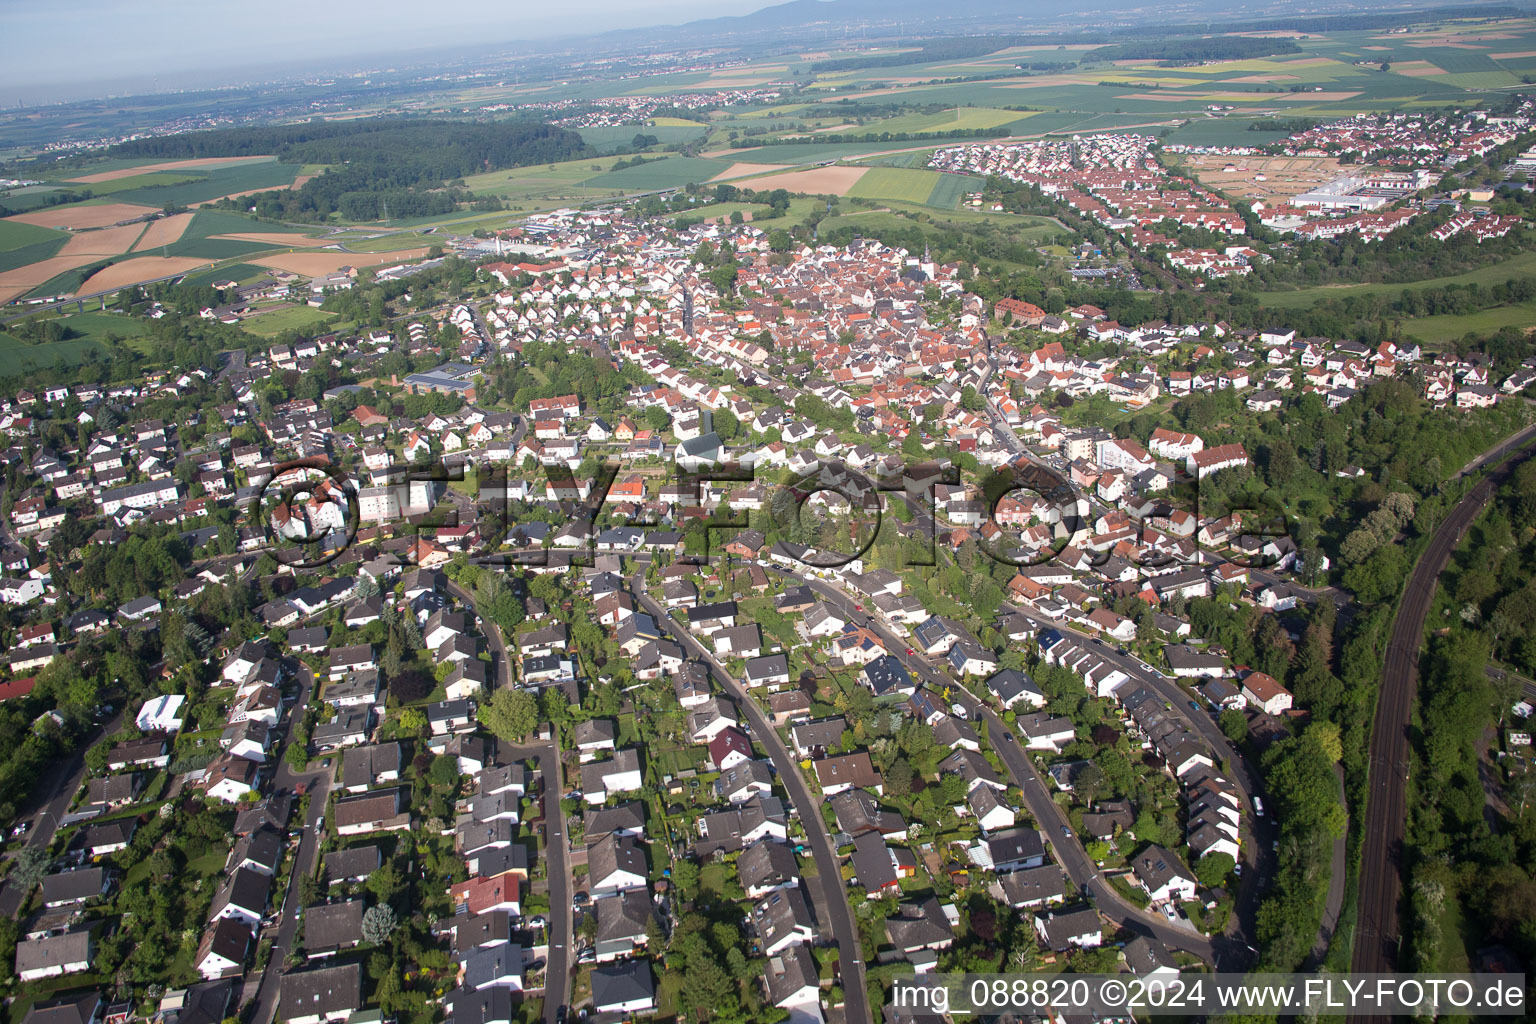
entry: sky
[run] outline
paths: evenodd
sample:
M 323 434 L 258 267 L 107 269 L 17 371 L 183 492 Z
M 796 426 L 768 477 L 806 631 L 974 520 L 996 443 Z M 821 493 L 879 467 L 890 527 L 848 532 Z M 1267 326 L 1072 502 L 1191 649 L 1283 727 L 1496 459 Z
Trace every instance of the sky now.
M 238 5 L 225 0 L 73 0 L 66 6 L 0 2 L 0 53 L 0 103 L 33 102 L 145 91 L 219 85 L 218 79 L 248 80 L 254 70 L 269 65 L 313 65 L 331 58 L 350 65 L 360 56 L 407 53 L 412 50 L 577 36 L 618 29 L 681 23 L 698 18 L 747 13 L 767 5 L 769 0 L 570 0 L 552 4 L 515 0 L 499 3 L 468 0 L 330 0 L 292 5 Z

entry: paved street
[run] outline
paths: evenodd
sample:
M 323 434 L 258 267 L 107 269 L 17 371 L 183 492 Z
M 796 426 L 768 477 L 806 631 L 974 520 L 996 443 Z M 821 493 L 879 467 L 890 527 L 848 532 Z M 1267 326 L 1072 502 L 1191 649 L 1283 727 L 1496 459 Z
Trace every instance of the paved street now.
M 72 755 L 55 763 L 34 789 L 34 794 L 43 794 L 41 803 L 32 819 L 32 827 L 21 847 L 17 847 L 16 852 L 25 847 L 48 847 L 57 831 L 61 817 L 66 813 L 85 776 L 84 752 L 105 736 L 113 734 L 121 728 L 124 712 L 119 711 L 115 716 L 87 738 Z M 14 920 L 20 913 L 26 895 L 7 882 L 0 890 L 0 915 Z M 17 820 L 26 820 L 26 814 L 20 814 Z
M 1078 887 L 1089 886 L 1098 909 L 1124 927 L 1155 935 L 1171 948 L 1182 949 L 1224 966 L 1246 964 L 1246 945 L 1235 940 L 1209 939 L 1127 904 L 1104 880 L 1075 835 L 1068 837 L 1061 832 L 1067 821 L 1051 797 L 1050 789 L 1004 722 L 961 685 L 917 655 L 906 655 L 907 644 L 860 610 L 844 592 L 826 582 L 776 569 L 783 575 L 804 584 L 841 611 L 851 621 L 864 623 L 871 628 L 917 680 L 939 693 L 948 688 L 972 714 L 981 705 L 989 733 L 1013 780 L 1022 790 L 1030 810 L 1061 866 Z
M 560 799 L 563 790 L 560 757 L 557 743 L 552 740 L 546 743 L 529 745 L 499 745 L 498 756 L 501 761 L 536 760 L 544 782 L 545 850 L 550 909 L 543 1017 L 546 1024 L 556 1024 L 561 1006 L 569 1006 L 573 971 L 572 948 L 573 927 L 571 872 L 568 842 Z
M 255 984 L 254 1006 L 247 1020 L 254 1024 L 267 1024 L 275 1015 L 286 956 L 291 951 L 298 925 L 299 899 L 298 880 L 302 874 L 315 872 L 320 840 L 315 827 L 324 818 L 333 772 L 331 768 L 312 764 L 303 771 L 294 772 L 284 757 L 293 732 L 293 716 L 301 714 L 309 700 L 315 684 L 313 673 L 300 661 L 296 671 L 301 682 L 299 694 L 289 713 L 289 724 L 282 746 L 274 755 L 278 770 L 267 792 L 294 791 L 302 783 L 309 791 L 309 803 L 297 849 L 291 854 L 295 859 L 288 886 L 282 902 L 271 954 L 266 967 L 257 978 L 246 977 L 242 1003 L 248 998 L 252 984 Z
M 647 593 L 643 570 L 633 576 L 633 589 L 646 611 L 690 653 L 704 661 L 721 687 L 734 698 L 749 720 L 753 738 L 765 748 L 804 828 L 817 868 L 817 878 L 805 880 L 820 923 L 829 929 L 839 952 L 839 971 L 845 998 L 845 1019 L 851 1024 L 872 1021 L 866 991 L 862 947 L 845 891 L 840 882 L 839 861 L 820 810 L 822 801 L 812 794 L 797 765 L 758 703 L 688 631 L 678 628 L 676 622 Z
M 570 857 L 564 817 L 560 804 L 563 787 L 563 775 L 557 735 L 547 743 L 518 746 L 501 745 L 498 752 L 502 760 L 536 759 L 544 778 L 545 855 L 548 859 L 547 872 L 550 905 L 544 1017 L 546 1024 L 556 1024 L 561 1007 L 569 1005 L 572 982 L 572 961 L 573 919 Z M 508 687 L 513 684 L 512 667 L 500 628 L 477 607 L 470 592 L 450 579 L 446 588 L 457 600 L 474 609 L 481 619 L 481 627 L 492 653 L 497 687 Z

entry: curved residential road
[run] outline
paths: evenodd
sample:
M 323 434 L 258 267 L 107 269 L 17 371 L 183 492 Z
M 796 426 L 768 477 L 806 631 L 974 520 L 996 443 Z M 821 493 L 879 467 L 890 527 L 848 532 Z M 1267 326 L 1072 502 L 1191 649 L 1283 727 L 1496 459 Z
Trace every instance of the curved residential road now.
M 498 753 L 518 760 L 536 759 L 543 775 L 546 871 L 550 909 L 543 1017 L 545 1024 L 558 1024 L 562 1008 L 569 1007 L 572 985 L 571 949 L 573 925 L 570 857 L 561 800 L 564 792 L 562 768 L 557 731 L 552 730 L 550 740 L 546 743 L 518 746 L 498 745 Z M 500 627 L 479 609 L 470 591 L 448 578 L 447 589 L 452 596 L 475 611 L 494 657 L 497 688 L 513 685 L 511 664 Z
M 1425 623 L 1439 577 L 1467 529 L 1518 464 L 1532 453 L 1528 450 L 1495 466 L 1450 512 L 1419 559 L 1407 583 L 1386 651 L 1371 738 L 1360 875 L 1359 920 L 1352 965 L 1354 973 L 1386 973 L 1392 971 L 1400 939 L 1398 913 L 1402 884 L 1401 872 L 1409 761 L 1409 723 L 1417 688 L 1419 659 Z M 1497 462 L 1536 437 L 1535 426 L 1525 429 L 1468 464 L 1473 466 Z M 1367 1024 L 1367 1018 L 1351 1015 L 1349 1021 Z
M 27 796 L 26 801 L 42 799 L 31 820 L 31 828 L 23 844 L 15 849 L 38 846 L 47 851 L 58 829 L 62 817 L 68 810 L 87 773 L 84 761 L 85 752 L 106 736 L 112 735 L 120 729 L 125 712 L 119 711 L 112 719 L 101 726 L 79 745 L 71 755 L 53 763 Z M 21 891 L 8 878 L 0 892 L 0 916 L 16 920 L 30 893 Z
M 801 576 L 774 566 L 775 571 L 806 586 L 840 610 L 851 621 L 864 621 L 913 676 L 938 694 L 948 688 L 973 715 L 979 707 L 987 721 L 994 746 L 1022 793 L 1054 854 L 1076 886 L 1090 888 L 1099 910 L 1123 927 L 1139 933 L 1154 935 L 1171 948 L 1184 950 L 1221 967 L 1236 970 L 1246 966 L 1250 957 L 1247 945 L 1234 937 L 1206 936 L 1130 905 L 1107 883 L 1075 834 L 1067 837 L 1062 830 L 1069 824 L 1051 797 L 1050 789 L 1012 732 L 990 708 L 956 680 L 941 672 L 922 657 L 905 655 L 907 644 L 859 609 L 843 591 L 820 580 Z M 1130 661 L 1116 655 L 1112 647 L 1098 652 L 1119 662 Z M 1147 672 L 1125 664 L 1127 672 L 1134 670 L 1140 680 Z M 1245 873 L 1245 883 L 1254 876 Z M 1245 774 L 1239 785 L 1248 783 Z
M 838 859 L 820 809 L 821 801 L 812 795 L 795 761 L 762 710 L 761 706 L 688 631 L 679 629 L 675 621 L 647 593 L 643 570 L 632 577 L 632 587 L 644 609 L 689 652 L 704 661 L 725 691 L 732 696 L 751 722 L 752 738 L 765 747 L 805 829 L 817 869 L 816 879 L 807 879 L 812 901 L 838 948 L 841 982 L 844 994 L 844 1019 L 850 1024 L 867 1024 L 871 1021 L 859 935 L 841 879 Z

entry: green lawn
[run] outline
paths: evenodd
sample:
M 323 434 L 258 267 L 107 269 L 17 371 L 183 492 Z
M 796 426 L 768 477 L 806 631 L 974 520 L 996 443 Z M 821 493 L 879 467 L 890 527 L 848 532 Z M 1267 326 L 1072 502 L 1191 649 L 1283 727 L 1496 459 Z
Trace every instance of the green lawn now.
M 1466 315 L 1451 315 L 1424 317 L 1405 321 L 1403 328 L 1406 335 L 1429 344 L 1441 343 L 1458 339 L 1467 333 L 1490 334 L 1508 326 L 1526 328 L 1536 326 L 1536 303 L 1524 303 L 1516 305 L 1497 307 Z
M 1428 279 L 1410 283 L 1321 286 L 1290 291 L 1265 293 L 1261 297 L 1261 304 L 1267 307 L 1286 309 L 1306 308 L 1328 299 L 1359 295 L 1385 294 L 1395 296 L 1406 290 L 1415 290 L 1476 283 L 1482 286 L 1490 286 L 1520 276 L 1536 273 L 1536 253 L 1525 253 L 1502 262 L 1457 275 Z
M 148 326 L 142 321 L 123 314 L 97 311 L 71 314 L 56 319 L 76 334 L 95 341 L 105 341 L 110 334 L 124 339 L 148 334 Z
M 262 337 L 272 337 L 289 330 L 300 330 L 328 323 L 337 314 L 305 306 L 289 306 L 243 320 L 240 325 L 243 330 Z

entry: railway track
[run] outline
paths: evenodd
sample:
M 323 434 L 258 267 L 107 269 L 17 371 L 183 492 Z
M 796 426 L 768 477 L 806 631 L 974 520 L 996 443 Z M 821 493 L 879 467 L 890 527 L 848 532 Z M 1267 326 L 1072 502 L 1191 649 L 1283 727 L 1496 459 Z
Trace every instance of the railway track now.
M 1409 767 L 1408 728 L 1417 687 L 1419 655 L 1425 623 L 1439 577 L 1467 529 L 1518 464 L 1533 453 L 1526 446 L 1536 434 L 1532 426 L 1489 452 L 1484 462 L 1504 461 L 1495 467 L 1453 508 L 1414 567 L 1400 604 L 1386 652 L 1372 731 L 1359 891 L 1359 918 L 1351 968 L 1356 973 L 1384 973 L 1393 971 L 1400 945 L 1399 906 L 1402 889 L 1402 860 Z M 1350 1024 L 1369 1024 L 1367 1017 L 1350 1015 Z

